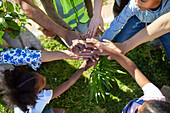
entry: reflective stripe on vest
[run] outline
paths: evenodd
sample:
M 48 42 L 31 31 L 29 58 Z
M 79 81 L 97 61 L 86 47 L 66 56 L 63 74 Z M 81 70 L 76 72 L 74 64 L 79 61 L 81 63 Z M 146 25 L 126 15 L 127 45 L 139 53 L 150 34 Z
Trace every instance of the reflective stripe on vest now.
M 84 5 L 84 0 L 53 0 L 53 5 L 54 3 L 55 8 L 58 13 L 66 23 L 68 23 L 72 28 L 76 27 L 78 22 L 85 23 L 89 20 L 89 19 L 88 15 L 87 10 Z

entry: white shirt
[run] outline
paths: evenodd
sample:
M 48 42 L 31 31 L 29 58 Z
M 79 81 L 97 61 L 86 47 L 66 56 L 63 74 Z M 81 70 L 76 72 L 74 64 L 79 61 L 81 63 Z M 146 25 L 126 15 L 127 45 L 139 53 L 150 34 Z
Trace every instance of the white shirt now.
M 38 97 L 39 98 L 35 101 L 37 102 L 35 106 L 36 107 L 30 107 L 32 106 L 27 107 L 29 108 L 29 113 L 42 113 L 42 112 L 46 105 L 47 104 L 49 103 L 51 99 L 53 94 L 53 90 L 43 90 L 37 95 Z M 14 113 L 24 113 L 20 108 L 16 107 L 14 107 Z
M 159 89 L 153 84 L 151 83 L 147 83 L 149 84 L 144 85 L 142 88 L 144 95 L 143 96 L 139 98 L 139 100 L 143 100 L 147 101 L 152 100 L 165 101 L 165 96 L 163 96 L 163 95 Z M 129 108 L 127 113 L 135 113 L 136 109 L 138 109 L 138 108 L 140 105 L 141 104 L 133 103 L 130 109 Z

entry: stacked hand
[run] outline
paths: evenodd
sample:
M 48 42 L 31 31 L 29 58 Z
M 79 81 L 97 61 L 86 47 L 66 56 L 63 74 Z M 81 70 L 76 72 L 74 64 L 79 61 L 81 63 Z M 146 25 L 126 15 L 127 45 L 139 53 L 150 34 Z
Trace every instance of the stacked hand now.
M 101 31 L 104 32 L 103 23 L 103 18 L 101 16 L 97 16 L 93 15 L 95 16 L 91 19 L 88 29 L 85 34 L 81 35 L 84 36 L 88 36 L 88 38 L 94 38 L 94 36 L 99 37 L 100 33 L 100 30 L 98 29 L 99 25 L 101 27 Z

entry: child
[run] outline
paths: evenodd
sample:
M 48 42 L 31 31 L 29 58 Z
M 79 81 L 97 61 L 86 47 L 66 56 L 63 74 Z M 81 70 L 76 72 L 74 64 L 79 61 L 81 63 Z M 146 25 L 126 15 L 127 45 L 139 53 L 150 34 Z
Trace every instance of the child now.
M 50 51 L 40 50 L 42 51 L 37 50 L 23 49 L 13 48 L 11 49 L 5 49 L 2 51 L 0 51 L 0 64 L 12 64 L 16 66 L 21 65 L 28 65 L 34 69 L 35 70 L 37 70 L 40 66 L 42 62 L 47 62 L 57 60 L 65 59 L 80 60 L 88 60 L 86 59 L 90 58 L 93 60 L 95 59 L 93 58 L 92 57 L 92 53 L 88 50 L 81 52 L 83 53 L 76 54 L 69 50 L 55 51 Z
M 102 43 L 97 40 L 93 39 L 87 39 L 86 41 L 87 45 L 85 46 L 92 48 L 97 48 L 98 50 L 93 52 L 102 55 L 108 55 L 115 59 L 118 63 L 126 69 L 131 75 L 142 89 L 144 93 L 144 96 L 140 97 L 139 99 L 135 99 L 130 102 L 123 110 L 123 113 L 170 113 L 170 103 L 166 102 L 165 103 L 165 98 L 159 89 L 146 78 L 143 74 L 130 59 L 116 51 L 115 50 L 115 49 L 109 47 L 113 47 L 116 48 L 116 47 L 113 43 L 109 41 L 105 41 L 105 43 Z
M 85 70 L 93 65 L 93 63 L 89 61 L 88 62 L 84 62 L 79 68 L 72 76 L 69 80 L 60 85 L 56 88 L 52 90 L 47 90 L 43 88 L 46 86 L 46 78 L 43 76 L 35 72 L 26 72 L 22 70 L 16 69 L 12 71 L 6 70 L 4 73 L 4 85 L 2 86 L 6 86 L 8 90 L 6 90 L 6 102 L 8 102 L 8 105 L 14 105 L 14 112 L 17 113 L 29 112 L 30 113 L 42 113 L 43 110 L 47 103 L 48 104 L 49 103 L 51 99 L 57 98 L 59 96 L 63 93 L 78 80 L 81 75 Z
M 130 0 L 128 4 L 123 10 L 118 17 L 115 18 L 110 25 L 110 26 L 103 35 L 102 39 L 106 39 L 111 41 L 114 37 L 114 42 L 118 42 L 121 43 L 129 39 L 130 38 L 142 29 L 147 26 L 147 23 L 151 23 L 159 17 L 164 14 L 169 12 L 170 10 L 170 0 Z M 167 48 L 170 48 L 170 33 L 168 33 L 160 37 L 161 41 L 162 42 L 168 56 L 168 57 L 170 61 L 170 49 Z M 117 34 L 120 29 L 122 29 L 119 34 Z M 123 30 L 122 28 L 123 26 Z

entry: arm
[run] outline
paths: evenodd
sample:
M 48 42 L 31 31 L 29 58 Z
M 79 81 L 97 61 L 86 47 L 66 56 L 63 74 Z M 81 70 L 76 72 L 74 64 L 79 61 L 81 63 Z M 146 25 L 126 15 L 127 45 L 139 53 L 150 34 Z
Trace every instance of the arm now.
M 89 18 L 92 18 L 93 16 L 93 12 L 92 14 L 93 10 L 92 1 L 90 0 L 84 0 L 86 8 L 87 8 L 87 10 Z
M 52 2 L 52 0 L 41 0 L 41 4 L 42 3 L 44 8 L 47 13 L 47 14 L 54 22 L 63 27 L 66 29 L 70 30 L 71 32 L 73 30 L 72 26 L 71 28 L 70 25 L 65 22 L 56 11 L 56 10 Z
M 120 16 L 118 16 L 111 22 L 110 26 L 105 32 L 102 37 L 102 39 L 106 39 L 111 41 L 116 35 L 120 29 L 122 29 L 123 26 L 127 23 L 128 19 L 134 15 L 136 15 L 134 14 L 138 11 L 138 7 L 135 5 L 135 0 L 133 0 L 129 1 L 129 2 L 119 15 Z
M 72 76 L 69 80 L 60 85 L 56 88 L 53 90 L 53 94 L 52 99 L 57 98 L 59 96 L 72 86 L 79 78 L 85 70 L 93 65 L 93 63 L 92 62 L 84 61 L 83 63 L 79 68 Z
M 114 50 L 109 49 L 108 51 L 110 56 L 115 59 L 118 63 L 128 71 L 138 84 L 141 88 L 146 84 L 151 82 L 143 75 L 143 74 L 131 60 L 122 54 L 119 53 L 115 51 L 113 54 L 113 52 Z
M 116 46 L 111 42 L 109 41 L 105 41 L 105 43 L 102 43 L 95 39 L 87 39 L 86 42 L 87 43 L 86 47 L 89 48 L 89 47 L 92 48 L 96 48 L 99 50 L 94 51 L 94 54 L 106 55 L 110 55 L 113 58 L 123 67 L 127 70 L 136 81 L 141 88 L 145 85 L 145 84 L 150 83 L 150 82 L 136 66 L 131 60 L 119 52 L 115 51 Z M 111 44 L 114 46 L 114 50 L 112 47 L 108 46 L 109 45 Z M 117 49 L 118 51 L 118 48 Z
M 69 46 L 72 45 L 72 40 L 75 39 L 80 39 L 79 35 L 76 33 L 72 31 L 70 31 L 64 28 L 57 24 L 50 18 L 41 10 L 35 5 L 34 4 L 32 0 L 16 0 L 17 2 L 21 7 L 24 11 L 27 16 L 29 17 L 41 26 L 49 31 L 50 31 L 56 34 L 61 37 L 67 42 Z
M 170 32 L 170 12 L 168 13 L 167 13 L 163 15 L 157 19 L 145 28 L 138 32 L 138 33 L 128 40 L 121 44 L 117 43 L 116 45 L 121 49 L 123 54 L 125 54 L 129 51 L 133 49 L 139 45 L 148 41 L 152 40 L 165 34 L 169 32 Z
M 94 2 L 94 6 L 93 15 L 89 25 L 88 29 L 85 34 L 81 35 L 84 36 L 88 35 L 89 38 L 93 38 L 94 37 L 99 26 L 101 26 L 101 29 L 104 33 L 103 22 L 103 18 L 101 16 L 101 12 L 103 0 L 95 0 Z
M 41 62 L 47 62 L 57 60 L 65 59 L 80 60 L 87 60 L 85 59 L 90 58 L 91 52 L 87 51 L 85 51 L 79 54 L 75 54 L 72 52 L 68 50 L 65 50 L 61 51 L 42 51 L 41 58 Z

